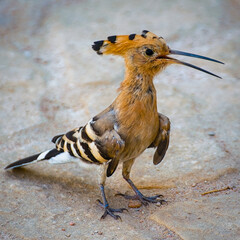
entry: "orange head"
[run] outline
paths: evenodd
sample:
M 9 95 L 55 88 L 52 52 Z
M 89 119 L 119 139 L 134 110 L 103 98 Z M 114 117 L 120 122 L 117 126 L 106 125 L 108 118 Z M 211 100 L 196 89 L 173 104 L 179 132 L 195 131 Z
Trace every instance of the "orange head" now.
M 198 55 L 175 50 L 170 49 L 163 38 L 156 35 L 144 29 L 141 35 L 134 34 L 126 35 L 111 36 L 106 40 L 96 41 L 92 47 L 98 54 L 111 54 L 123 56 L 125 60 L 126 66 L 130 69 L 137 69 L 138 72 L 147 73 L 154 75 L 163 69 L 168 65 L 175 63 L 176 64 L 180 64 L 191 67 L 204 72 L 220 78 L 220 77 L 216 75 L 205 70 L 188 63 L 169 57 L 170 54 L 184 55 L 187 56 L 199 58 L 220 63 L 224 64 L 219 61 L 213 59 Z

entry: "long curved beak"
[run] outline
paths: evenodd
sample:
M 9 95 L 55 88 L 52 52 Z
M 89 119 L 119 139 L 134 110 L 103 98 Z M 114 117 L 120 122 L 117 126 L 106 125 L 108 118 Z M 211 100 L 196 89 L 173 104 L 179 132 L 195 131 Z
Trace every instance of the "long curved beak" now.
M 210 58 L 203 56 L 194 54 L 181 51 L 175 50 L 171 50 L 170 49 L 169 54 L 180 55 L 187 56 L 195 58 L 198 58 L 206 60 L 211 61 L 222 64 L 224 64 L 223 62 Z M 191 64 L 187 63 L 186 62 L 175 59 L 174 58 L 166 57 L 167 58 L 172 59 L 174 62 L 175 63 L 184 65 L 198 70 L 206 73 L 216 77 L 218 78 L 222 78 L 221 77 L 212 73 L 208 71 Z

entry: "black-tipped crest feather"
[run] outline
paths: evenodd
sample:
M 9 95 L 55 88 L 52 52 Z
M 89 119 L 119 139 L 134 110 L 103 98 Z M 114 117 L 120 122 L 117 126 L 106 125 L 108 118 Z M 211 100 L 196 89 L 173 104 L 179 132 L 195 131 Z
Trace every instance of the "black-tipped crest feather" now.
M 95 41 L 93 45 L 92 46 L 93 50 L 98 51 L 99 51 L 102 46 L 104 42 L 105 41 L 101 40 L 99 41 Z

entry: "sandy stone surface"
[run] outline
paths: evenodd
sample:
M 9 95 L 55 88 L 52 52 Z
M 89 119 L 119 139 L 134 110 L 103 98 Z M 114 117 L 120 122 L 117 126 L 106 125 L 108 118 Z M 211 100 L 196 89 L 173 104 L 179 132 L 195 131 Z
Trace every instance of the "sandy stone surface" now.
M 239 95 L 240 83 L 240 45 L 240 4 L 238 0 L 180 1 L 134 1 L 96 1 L 59 0 L 27 1 L 1 0 L 0 5 L 0 192 L 0 239 L 172 239 L 236 239 L 240 235 L 239 170 L 240 99 Z M 95 202 L 100 196 L 97 181 L 96 168 L 79 167 L 73 164 L 53 166 L 44 162 L 24 168 L 6 172 L 2 169 L 12 161 L 53 147 L 50 141 L 52 137 L 84 124 L 93 116 L 109 105 L 117 95 L 116 90 L 124 76 L 124 63 L 121 58 L 113 56 L 99 56 L 90 48 L 93 41 L 104 39 L 109 35 L 139 33 L 144 29 L 149 30 L 165 38 L 171 48 L 203 55 L 218 59 L 226 63 L 222 65 L 186 57 L 177 57 L 220 75 L 224 79 L 218 79 L 211 76 L 183 66 L 171 66 L 154 79 L 158 95 L 158 110 L 170 118 L 172 125 L 170 147 L 163 162 L 157 166 L 152 165 L 153 150 L 148 150 L 136 161 L 132 171 L 132 179 L 146 195 L 163 194 L 168 202 L 168 205 L 142 207 L 135 209 L 129 207 L 129 212 L 121 214 L 122 222 L 107 217 L 103 222 L 99 220 L 103 209 Z M 128 201 L 114 195 L 119 192 L 132 192 L 122 178 L 121 165 L 114 175 L 107 180 L 106 191 L 110 204 L 114 207 L 128 207 Z M 225 189 L 214 193 L 202 194 L 209 191 Z
M 228 239 L 239 239 L 240 230 L 239 226 L 240 224 L 239 211 L 229 212 L 228 208 L 222 206 L 227 205 L 234 209 L 239 209 L 239 193 L 230 193 L 232 194 L 214 196 L 210 198 L 195 199 L 189 201 L 185 201 L 181 203 L 177 202 L 166 207 L 158 211 L 151 216 L 150 219 L 154 220 L 160 224 L 166 225 L 171 230 L 178 233 L 182 239 Z

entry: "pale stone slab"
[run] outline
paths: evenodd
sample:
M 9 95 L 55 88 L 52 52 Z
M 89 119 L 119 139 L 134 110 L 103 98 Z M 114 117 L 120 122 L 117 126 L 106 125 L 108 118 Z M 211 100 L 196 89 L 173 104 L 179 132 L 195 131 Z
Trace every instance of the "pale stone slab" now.
M 200 199 L 194 199 L 189 201 L 172 203 L 160 209 L 150 216 L 150 219 L 155 221 L 160 224 L 162 224 L 176 233 L 184 240 L 213 240 L 217 239 L 228 240 L 234 240 L 239 239 L 240 233 L 240 205 L 239 200 L 240 194 L 238 192 L 227 194 L 222 193 L 216 196 L 204 196 Z

